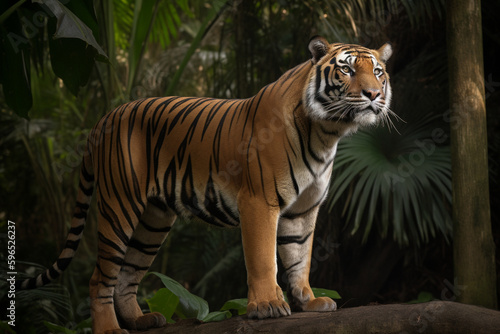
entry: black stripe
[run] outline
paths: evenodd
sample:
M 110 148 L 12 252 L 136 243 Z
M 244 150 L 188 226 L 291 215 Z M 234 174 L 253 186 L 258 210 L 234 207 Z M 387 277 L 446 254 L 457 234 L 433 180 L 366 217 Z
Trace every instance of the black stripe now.
M 76 251 L 80 242 L 80 239 L 76 240 L 67 240 L 65 244 L 64 248 L 68 248 L 73 250 Z
M 80 190 L 87 196 L 91 196 L 93 192 L 93 187 L 88 188 L 88 189 L 84 187 L 82 183 L 81 182 L 80 180 L 79 186 Z
M 113 288 L 117 285 L 115 284 L 110 284 L 106 282 L 101 280 L 101 281 L 98 282 L 98 284 L 100 284 L 106 287 L 113 287 Z M 103 304 L 111 304 L 114 302 L 112 301 L 105 303 L 100 303 Z
M 167 206 L 168 205 L 173 208 L 175 204 L 176 200 L 176 166 L 175 159 L 171 159 L 170 163 L 166 169 L 165 173 L 163 177 L 163 190 L 165 194 Z M 169 186 L 170 183 L 170 188 Z
M 111 262 L 116 265 L 121 266 L 124 264 L 124 259 L 121 257 L 116 256 L 112 256 L 110 257 L 100 257 L 101 260 L 105 260 Z
M 265 190 L 264 175 L 262 166 L 259 152 L 257 150 L 257 159 L 260 175 L 261 186 L 262 192 L 264 195 L 264 197 L 266 193 Z M 267 197 L 266 200 L 267 202 Z M 249 172 L 248 174 L 250 174 Z
M 291 219 L 291 220 L 301 216 L 305 215 L 309 213 L 322 203 L 328 191 L 328 187 L 326 187 L 325 191 L 319 200 L 315 203 L 308 209 L 302 212 L 298 213 L 290 213 L 292 212 L 284 213 L 282 216 L 282 217 L 287 219 Z
M 155 196 L 154 197 L 150 197 L 148 198 L 148 202 L 153 205 L 157 208 L 164 212 L 166 212 L 168 208 L 166 203 L 161 197 Z
M 82 232 L 84 228 L 84 225 L 83 224 L 75 227 L 71 227 L 68 233 L 76 235 L 80 235 Z
M 152 161 L 151 156 L 151 142 L 152 138 L 151 131 L 151 120 L 149 119 L 147 123 L 146 132 L 146 159 L 147 163 Z M 159 188 L 158 180 L 157 178 L 158 162 L 159 156 L 155 156 L 153 160 L 153 164 L 154 166 L 153 170 L 154 174 L 154 179 L 156 180 L 157 184 L 157 188 Z M 146 177 L 146 185 L 145 194 L 149 193 L 150 178 L 151 168 L 147 168 Z M 143 117 L 144 119 L 144 115 L 147 113 L 143 113 Z
M 287 272 L 301 263 L 303 262 L 301 261 L 299 261 L 295 263 L 286 268 L 285 269 L 286 273 Z
M 168 232 L 171 230 L 171 226 L 167 226 L 159 228 L 156 228 L 149 225 L 145 222 L 141 220 L 140 222 L 146 230 L 150 231 L 151 232 Z
M 316 90 L 314 90 L 318 93 L 320 91 L 322 76 L 321 68 L 322 67 L 318 66 L 316 68 Z
M 324 105 L 329 103 L 329 101 L 322 96 L 321 95 L 319 92 L 315 94 L 315 98 L 320 104 Z M 334 118 L 329 118 L 332 119 Z
M 149 255 L 156 255 L 156 254 L 158 250 L 161 246 L 161 244 L 146 244 L 141 242 L 136 239 L 132 238 L 129 243 L 128 246 L 134 248 L 144 254 Z M 145 250 L 148 248 L 153 248 L 153 250 Z
M 220 198 L 220 200 L 222 207 L 228 216 L 232 219 L 237 222 L 237 225 L 239 222 L 239 218 L 232 210 L 229 206 L 224 199 L 223 195 L 221 193 Z
M 106 299 L 113 298 L 113 296 L 111 295 L 109 296 L 97 296 L 97 299 Z
M 213 143 L 212 147 L 214 161 L 216 168 L 217 173 L 219 170 L 219 165 L 220 147 L 221 139 L 223 131 L 222 132 L 227 115 L 231 112 L 234 105 L 238 103 L 238 101 L 236 100 L 231 100 L 231 105 L 227 106 L 225 111 L 221 118 L 220 117 L 219 123 L 216 128 L 214 135 Z
M 99 263 L 96 263 L 96 266 L 99 271 L 101 275 L 110 280 L 117 280 L 117 277 L 115 276 L 111 276 L 104 274 L 104 273 Z
M 75 205 L 77 207 L 81 209 L 82 210 L 83 210 L 87 211 L 89 208 L 89 204 L 85 203 L 82 203 L 77 201 Z
M 127 146 L 129 158 L 128 165 L 130 169 L 131 176 L 132 178 L 133 192 L 135 196 L 135 201 L 132 201 L 131 204 L 136 215 L 136 218 L 140 216 L 144 210 L 146 205 L 143 200 L 143 198 L 136 171 L 135 170 L 133 160 L 133 156 L 131 148 L 131 142 L 132 142 L 131 138 L 134 131 L 133 130 L 135 124 L 136 110 L 134 108 L 134 116 L 129 121 L 128 146 Z M 143 208 L 141 210 L 137 207 L 136 203 Z M 132 194 L 132 192 L 129 193 Z
M 229 100 L 219 100 L 210 110 L 206 118 L 204 126 L 201 137 L 201 140 L 203 140 L 205 134 L 210 124 L 215 117 L 215 116 L 222 106 L 231 101 Z
M 274 180 L 275 186 L 275 191 L 277 196 L 278 202 L 279 207 L 281 208 L 285 206 L 285 203 L 280 193 L 279 192 L 277 185 L 276 179 Z
M 45 274 L 47 273 L 45 273 L 41 275 L 42 283 L 44 285 L 45 285 L 51 282 L 51 278 L 50 280 L 49 277 Z M 54 278 L 53 275 L 52 278 Z
M 136 204 L 133 197 L 131 195 L 132 193 L 129 186 L 128 179 L 128 174 L 125 169 L 125 161 L 124 152 L 120 138 L 122 137 L 121 132 L 121 117 L 120 117 L 114 134 L 117 139 L 115 148 L 109 150 L 110 154 L 115 151 L 118 171 L 118 177 L 112 179 L 108 182 L 112 185 L 113 195 L 110 197 L 113 197 L 119 205 L 122 214 L 133 231 L 135 228 L 133 220 L 129 213 L 129 210 L 125 204 L 130 205 L 137 218 L 138 217 Z M 116 171 L 113 168 L 112 159 L 110 159 L 107 164 L 109 169 L 109 175 L 117 175 Z M 115 182 L 115 180 L 121 182 L 119 183 L 126 188 L 122 190 L 119 190 Z M 126 198 L 126 203 L 122 198 L 122 193 Z M 116 220 L 117 223 L 122 221 Z
M 166 134 L 170 134 L 170 133 L 183 115 L 184 115 L 183 121 L 187 115 L 188 115 L 200 105 L 208 100 L 212 100 L 211 99 L 195 98 L 191 98 L 189 99 L 183 100 L 183 102 L 188 102 L 187 106 L 185 107 L 181 110 L 177 112 L 177 113 L 172 120 L 170 125 L 168 129 L 168 133 Z M 195 101 L 190 101 L 193 100 Z
M 124 294 L 122 294 L 120 295 L 124 297 L 125 296 L 133 295 L 137 295 L 137 291 L 131 291 Z
M 144 126 L 144 122 L 146 118 L 146 115 L 150 115 L 152 113 L 148 113 L 148 112 L 150 108 L 159 98 L 151 98 L 147 100 L 149 101 L 143 109 L 142 111 L 141 126 L 141 130 Z
M 60 276 L 60 272 L 58 272 L 52 265 L 52 267 L 48 269 L 49 273 L 51 278 L 54 279 L 58 278 Z M 46 273 L 42 274 L 42 276 L 46 275 L 44 274 Z M 46 284 L 49 282 L 45 283 L 44 281 L 44 284 Z M 43 276 L 42 279 L 43 281 Z
M 57 261 L 57 265 L 59 269 L 59 270 L 63 271 L 68 267 L 70 263 L 73 258 L 74 257 L 69 257 L 67 258 L 59 258 Z
M 86 219 L 87 215 L 87 213 L 85 212 L 77 212 L 79 213 L 74 213 L 73 216 L 74 218 L 81 219 Z
M 125 253 L 116 243 L 109 239 L 105 237 L 102 233 L 98 232 L 98 235 L 99 241 L 108 246 L 109 246 L 117 251 L 121 254 L 125 255 Z M 128 245 L 128 242 L 127 243 Z
M 147 271 L 149 268 L 149 266 L 142 267 L 138 265 L 126 262 L 124 262 L 123 261 L 122 266 L 127 266 L 132 268 L 137 271 Z
M 301 213 L 290 213 L 292 212 L 285 213 L 281 216 L 284 218 L 292 220 L 296 218 L 306 214 L 310 212 L 315 206 L 314 206 Z
M 323 163 L 325 162 L 325 160 L 317 155 L 314 151 L 311 146 L 312 140 L 311 141 L 312 130 L 312 126 L 310 122 L 308 125 L 309 126 L 308 137 L 308 150 L 309 154 L 316 162 Z
M 86 169 L 84 163 L 82 163 L 81 172 L 81 174 L 86 182 L 89 183 L 93 182 L 94 180 L 94 175 L 91 175 Z
M 287 153 L 287 157 L 290 171 L 290 175 L 291 177 L 293 186 L 295 191 L 298 196 L 299 193 L 299 187 L 295 177 L 293 167 L 288 155 L 288 151 Z
M 208 212 L 211 217 L 216 219 L 226 225 L 235 226 L 231 221 L 231 216 L 227 214 L 222 210 L 218 207 L 220 194 L 215 191 L 214 184 L 212 177 L 212 170 L 211 168 L 212 164 L 210 161 L 209 179 L 208 179 L 205 191 L 205 197 L 204 204 L 205 208 Z
M 305 236 L 278 236 L 277 239 L 277 244 L 280 245 L 284 245 L 293 243 L 300 244 L 304 244 L 309 237 L 313 233 L 311 232 Z
M 125 246 L 128 242 L 129 238 L 124 231 L 116 214 L 111 208 L 105 201 L 100 201 L 102 202 L 98 202 L 99 210 L 102 217 L 108 221 L 113 230 L 116 235 L 122 242 Z
M 306 154 L 304 146 L 303 139 L 301 132 L 297 123 L 297 119 L 298 118 L 294 117 L 294 123 L 297 133 L 299 137 L 300 148 L 301 150 L 302 159 L 305 165 L 309 171 L 313 176 L 316 176 L 310 165 L 308 160 Z M 295 108 L 297 109 L 300 104 L 301 106 L 301 102 L 299 102 L 298 106 Z

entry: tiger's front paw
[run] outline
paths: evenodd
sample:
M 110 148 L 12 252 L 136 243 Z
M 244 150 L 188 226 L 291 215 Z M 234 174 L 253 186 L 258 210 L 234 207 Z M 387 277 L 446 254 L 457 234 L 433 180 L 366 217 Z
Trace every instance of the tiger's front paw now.
M 158 312 L 151 312 L 153 313 L 148 313 L 140 317 L 136 320 L 136 329 L 139 330 L 143 330 L 153 328 L 157 328 L 162 327 L 166 325 L 166 320 L 164 316 L 160 313 Z
M 267 291 L 267 294 L 261 294 L 260 298 L 256 298 L 256 294 L 251 294 L 253 298 L 249 298 L 249 302 L 247 308 L 247 314 L 249 318 L 254 319 L 274 318 L 291 315 L 291 311 L 290 307 L 284 299 L 283 293 L 280 287 L 276 284 L 275 288 L 272 288 Z M 268 296 L 267 300 L 264 296 Z
M 247 307 L 247 313 L 249 318 L 254 319 L 274 318 L 291 315 L 290 307 L 286 301 L 278 299 L 274 300 L 255 302 L 250 302 Z
M 302 310 L 304 311 L 313 312 L 328 312 L 335 311 L 337 308 L 336 302 L 331 299 L 327 297 L 320 297 L 310 300 L 302 306 Z

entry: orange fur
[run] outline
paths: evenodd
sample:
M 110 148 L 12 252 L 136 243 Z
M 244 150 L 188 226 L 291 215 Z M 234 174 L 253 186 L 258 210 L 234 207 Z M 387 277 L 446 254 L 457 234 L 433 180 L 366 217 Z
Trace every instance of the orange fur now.
M 251 318 L 289 316 L 290 310 L 276 281 L 276 254 L 278 250 L 289 279 L 289 299 L 294 310 L 313 311 L 333 311 L 337 307 L 330 298 L 314 298 L 309 283 L 309 277 L 314 227 L 320 204 L 326 196 L 337 144 L 341 137 L 354 132 L 361 126 L 375 123 L 387 116 L 390 97 L 390 88 L 384 63 L 391 54 L 388 45 L 376 51 L 353 45 L 329 44 L 322 38 L 315 38 L 309 43 L 312 59 L 286 72 L 275 82 L 263 88 L 253 98 L 238 100 L 178 97 L 149 98 L 124 104 L 102 118 L 90 133 L 86 153 L 83 160 L 77 206 L 68 240 L 79 240 L 94 185 L 96 189 L 98 212 L 98 260 L 90 285 L 91 303 L 94 333 L 127 333 L 121 326 L 134 329 L 162 326 L 166 320 L 159 314 L 143 315 L 135 299 L 138 285 L 178 215 L 201 219 L 218 226 L 241 226 L 243 246 L 248 276 L 248 313 Z M 50 271 L 23 283 L 23 287 L 39 285 L 54 278 L 68 265 L 77 244 L 67 244 L 66 251 Z

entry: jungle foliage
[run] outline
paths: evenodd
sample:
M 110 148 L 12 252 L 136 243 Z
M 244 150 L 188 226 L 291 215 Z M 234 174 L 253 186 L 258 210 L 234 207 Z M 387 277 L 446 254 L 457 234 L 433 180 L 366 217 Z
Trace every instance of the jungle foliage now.
M 146 96 L 187 95 L 238 98 L 252 96 L 263 86 L 275 80 L 286 70 L 308 59 L 307 43 L 311 36 L 319 34 L 334 42 L 358 43 L 375 49 L 390 40 L 395 50 L 388 66 L 394 93 L 392 109 L 402 120 L 393 118 L 395 128 L 383 127 L 366 129 L 340 142 L 329 199 L 322 209 L 317 225 L 310 282 L 315 286 L 338 290 L 349 306 L 371 302 L 408 301 L 425 292 L 437 298 L 453 277 L 450 260 L 451 224 L 451 179 L 449 127 L 455 120 L 449 117 L 444 15 L 444 1 L 373 0 L 323 1 L 192 1 L 188 0 L 158 1 L 127 0 L 66 2 L 53 0 L 11 1 L 0 3 L 0 188 L 0 226 L 5 226 L 7 219 L 17 221 L 17 258 L 31 261 L 17 266 L 31 276 L 42 267 L 51 265 L 64 241 L 74 204 L 81 156 L 88 130 L 107 112 L 121 103 Z M 191 292 L 205 299 L 213 310 L 219 310 L 227 300 L 246 296 L 246 277 L 239 230 L 220 230 L 193 222 L 178 221 L 151 268 L 175 279 Z M 69 328 L 88 318 L 88 282 L 94 266 L 96 247 L 96 211 L 89 210 L 83 241 L 72 264 L 59 283 L 19 296 L 19 311 L 34 317 L 18 332 L 39 333 L 46 331 L 38 323 L 43 320 Z M 487 96 L 491 175 L 498 175 L 499 147 L 499 121 L 498 66 L 493 51 L 500 46 L 495 15 L 500 9 L 496 1 L 483 1 L 483 27 L 485 43 L 485 72 L 491 85 Z M 161 288 L 160 282 L 149 277 L 143 281 L 138 297 L 142 306 L 147 308 L 155 290 Z M 498 221 L 499 183 L 491 177 L 492 221 Z M 75 25 L 82 35 L 69 36 Z M 493 235 L 498 246 L 500 233 L 497 227 Z M 70 27 L 59 24 L 67 16 Z M 4 250 L 6 238 L 3 233 L 0 245 Z M 1 252 L 0 263 L 6 265 Z

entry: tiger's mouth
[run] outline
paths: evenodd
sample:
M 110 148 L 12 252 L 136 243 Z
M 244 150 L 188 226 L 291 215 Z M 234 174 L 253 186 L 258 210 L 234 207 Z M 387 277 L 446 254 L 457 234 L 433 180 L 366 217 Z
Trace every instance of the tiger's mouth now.
M 365 99 L 360 99 L 348 97 L 336 97 L 336 98 L 322 104 L 327 114 L 327 120 L 340 123 L 357 125 L 362 127 L 382 124 L 390 129 L 393 128 L 397 131 L 396 127 L 391 119 L 391 116 L 398 120 L 402 120 L 389 107 L 385 100 L 366 101 Z
M 323 106 L 327 114 L 327 118 L 332 121 L 366 123 L 369 119 L 369 123 L 374 123 L 378 118 L 383 117 L 387 110 L 385 103 L 381 101 L 367 101 L 363 99 L 348 97 L 342 97 L 340 96 L 323 103 Z

